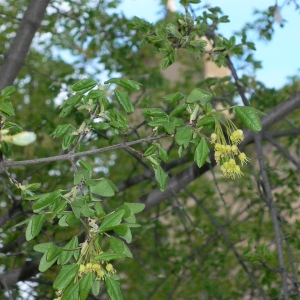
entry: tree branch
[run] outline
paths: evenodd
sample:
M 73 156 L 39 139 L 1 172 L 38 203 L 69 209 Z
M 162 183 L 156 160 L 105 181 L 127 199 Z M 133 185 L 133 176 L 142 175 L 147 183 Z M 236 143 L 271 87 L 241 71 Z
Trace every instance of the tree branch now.
M 0 91 L 7 86 L 12 85 L 20 70 L 23 65 L 24 65 L 25 59 L 34 36 L 40 25 L 45 12 L 50 0 L 31 0 L 29 5 L 20 24 L 19 30 L 14 38 L 8 51 L 5 55 L 3 64 L 0 70 L 0 74 L 6 75 L 0 77 Z
M 15 268 L 1 274 L 0 275 L 0 289 L 5 289 L 10 287 L 17 283 L 17 282 L 25 280 L 35 275 L 39 272 L 38 269 L 40 259 L 37 259 L 33 261 L 26 261 L 23 266 Z

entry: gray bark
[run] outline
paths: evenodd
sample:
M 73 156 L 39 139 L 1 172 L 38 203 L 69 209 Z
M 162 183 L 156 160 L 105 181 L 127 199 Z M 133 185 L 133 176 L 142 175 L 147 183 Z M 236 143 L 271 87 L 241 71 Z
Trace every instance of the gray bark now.
M 0 91 L 7 86 L 12 85 L 24 63 L 32 41 L 34 36 L 40 25 L 48 5 L 51 0 L 32 0 L 29 5 L 20 24 L 19 30 L 14 38 L 8 51 L 5 55 L 3 63 L 0 70 Z

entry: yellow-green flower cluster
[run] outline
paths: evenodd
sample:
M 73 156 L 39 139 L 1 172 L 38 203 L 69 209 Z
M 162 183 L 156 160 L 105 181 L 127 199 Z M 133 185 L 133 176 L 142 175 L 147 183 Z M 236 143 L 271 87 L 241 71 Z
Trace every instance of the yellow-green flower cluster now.
M 223 130 L 221 126 L 218 121 L 215 121 L 215 132 L 211 134 L 211 143 L 215 145 L 214 147 L 215 151 L 214 156 L 217 163 L 220 167 L 222 174 L 223 172 L 224 177 L 234 179 L 243 175 L 239 165 L 236 162 L 236 157 L 238 157 L 240 161 L 241 165 L 246 164 L 249 160 L 244 153 L 239 150 L 237 145 L 241 143 L 244 139 L 243 131 L 239 129 L 238 130 L 231 120 L 227 119 L 227 124 L 224 124 L 226 128 L 229 141 L 227 142 L 224 135 Z
M 87 263 L 86 265 L 82 264 L 80 265 L 78 273 L 78 276 L 81 277 L 85 274 L 87 274 L 91 272 L 94 272 L 97 276 L 97 278 L 95 279 L 102 280 L 103 280 L 107 272 L 108 273 L 111 275 L 115 274 L 116 272 L 112 264 L 108 263 L 107 265 L 106 263 L 106 272 L 100 264 L 96 263 Z

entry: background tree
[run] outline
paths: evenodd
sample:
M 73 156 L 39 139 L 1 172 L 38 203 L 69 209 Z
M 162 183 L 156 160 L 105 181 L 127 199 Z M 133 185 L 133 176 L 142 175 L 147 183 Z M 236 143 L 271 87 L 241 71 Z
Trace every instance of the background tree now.
M 174 13 L 167 10 L 165 0 L 161 5 L 166 10 L 165 18 L 153 25 L 137 17 L 129 20 L 114 10 L 121 1 L 31 1 L 1 3 L 2 24 L 0 39 L 2 47 L 0 77 L 1 101 L 1 214 L 1 260 L 0 291 L 2 299 L 50 299 L 57 297 L 52 286 L 78 295 L 83 299 L 107 299 L 107 291 L 111 299 L 121 299 L 111 261 L 119 276 L 124 299 L 299 299 L 298 271 L 299 225 L 297 220 L 299 204 L 299 112 L 300 102 L 299 83 L 297 77 L 281 90 L 269 89 L 252 74 L 260 65 L 254 58 L 255 45 L 246 38 L 254 30 L 262 39 L 271 40 L 278 7 L 272 2 L 254 23 L 245 25 L 234 37 L 222 37 L 218 32 L 218 24 L 229 21 L 219 8 L 201 8 L 197 1 L 181 1 L 185 14 Z M 227 130 L 217 125 L 220 120 L 211 109 L 225 110 L 232 121 L 244 131 L 244 139 L 238 148 L 251 159 L 242 169 L 244 176 L 232 180 L 223 176 L 215 161 L 216 151 L 211 144 L 208 159 L 211 163 L 205 162 L 207 145 L 201 137 Z M 105 273 L 106 288 L 95 286 L 95 276 L 104 276 L 100 271 L 87 272 L 75 264 L 94 239 L 93 230 L 101 232 L 103 249 L 108 258 L 97 252 Z M 36 133 L 38 141 L 25 147 L 7 143 L 8 128 L 11 135 L 24 131 L 20 128 Z M 204 59 L 210 59 L 220 67 L 225 65 L 230 71 L 230 77 L 204 78 Z M 82 274 L 76 291 L 76 283 L 68 285 L 56 279 L 61 267 L 52 264 L 57 260 L 69 274 Z M 161 71 L 176 62 L 182 67 L 179 82 L 170 79 Z M 113 77 L 128 79 L 109 81 L 104 87 L 103 70 Z M 133 242 L 125 245 L 120 240 L 131 241 L 126 224 L 132 224 Z M 247 65 L 242 74 L 235 66 L 242 62 Z M 140 213 L 136 218 L 142 227 L 136 229 L 134 213 Z M 211 107 L 203 99 L 211 93 Z M 261 113 L 262 131 L 257 117 Z M 205 48 L 208 40 L 212 49 Z

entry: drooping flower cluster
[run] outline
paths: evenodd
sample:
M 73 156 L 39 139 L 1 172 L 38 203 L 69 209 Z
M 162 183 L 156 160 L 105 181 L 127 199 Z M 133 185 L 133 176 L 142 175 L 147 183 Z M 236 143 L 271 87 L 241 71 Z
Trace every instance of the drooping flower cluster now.
M 103 280 L 107 272 L 111 275 L 112 275 L 116 273 L 116 270 L 114 269 L 112 264 L 108 263 L 106 265 L 105 269 L 104 269 L 102 265 L 96 262 L 92 263 L 87 263 L 86 265 L 82 264 L 81 264 L 79 269 L 78 276 L 81 277 L 85 274 L 87 274 L 91 272 L 93 272 L 97 275 L 96 280 Z
M 215 119 L 215 132 L 211 134 L 211 143 L 215 145 L 214 147 L 215 151 L 214 156 L 217 163 L 220 167 L 222 174 L 223 172 L 224 177 L 234 179 L 243 175 L 239 165 L 236 162 L 236 157 L 238 157 L 242 166 L 248 162 L 249 160 L 244 153 L 239 150 L 237 145 L 241 143 L 244 139 L 243 130 L 237 129 L 230 119 L 226 119 L 227 121 L 224 125 L 226 128 L 228 138 L 228 142 L 227 142 L 223 132 L 223 130 L 219 122 Z

